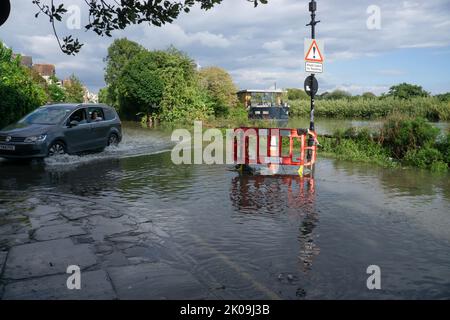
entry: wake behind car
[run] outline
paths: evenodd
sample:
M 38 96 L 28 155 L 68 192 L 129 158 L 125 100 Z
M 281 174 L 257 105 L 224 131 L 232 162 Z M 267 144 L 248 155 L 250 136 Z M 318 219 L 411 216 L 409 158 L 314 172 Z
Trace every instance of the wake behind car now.
M 110 145 L 116 145 L 122 140 L 121 122 L 114 108 L 101 104 L 56 104 L 40 107 L 16 123 L 8 126 L 0 131 L 0 157 L 9 158 L 43 158 L 60 154 L 74 154 L 88 151 L 101 150 Z

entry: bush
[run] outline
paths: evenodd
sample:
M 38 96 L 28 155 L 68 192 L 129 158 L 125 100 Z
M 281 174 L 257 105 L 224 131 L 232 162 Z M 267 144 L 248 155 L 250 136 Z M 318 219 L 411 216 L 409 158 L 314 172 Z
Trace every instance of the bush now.
M 303 90 L 302 89 L 292 88 L 288 88 L 287 91 L 287 99 L 290 100 L 308 100 L 309 98 L 308 94 Z
M 378 142 L 373 140 L 372 135 L 367 129 L 361 130 L 351 128 L 347 130 L 336 130 L 332 138 L 326 137 L 321 137 L 320 140 L 322 152 L 333 154 L 337 159 L 367 162 L 373 162 L 384 165 L 391 164 L 388 160 L 389 156 L 388 151 L 381 146 Z
M 444 161 L 448 164 L 450 165 L 450 132 L 444 137 L 436 144 L 436 148 L 442 153 Z
M 433 163 L 438 162 L 442 162 L 442 154 L 436 149 L 431 147 L 427 147 L 419 150 L 408 150 L 405 156 L 403 161 L 405 164 L 425 169 L 430 168 Z
M 392 156 L 397 159 L 402 159 L 408 152 L 412 152 L 418 149 L 431 144 L 435 142 L 440 130 L 427 122 L 424 118 L 406 119 L 401 116 L 395 116 L 388 119 L 381 130 L 380 137 L 381 142 L 384 147 L 390 150 Z
M 442 161 L 436 161 L 432 163 L 430 168 L 432 172 L 448 172 L 448 164 Z
M 398 116 L 389 119 L 378 133 L 370 131 L 368 128 L 359 128 L 339 129 L 335 131 L 333 137 L 320 137 L 320 140 L 322 152 L 331 154 L 339 159 L 357 161 L 372 162 L 384 165 L 392 166 L 400 163 L 408 166 L 412 166 L 430 170 L 434 172 L 447 172 L 450 165 L 450 133 L 438 140 L 439 130 L 431 125 L 421 118 L 412 119 Z M 393 162 L 392 158 L 398 160 Z
M 242 105 L 244 104 L 238 104 L 238 106 L 230 110 L 229 117 L 229 118 L 234 120 L 238 122 L 246 124 L 248 121 L 248 112 L 244 106 Z

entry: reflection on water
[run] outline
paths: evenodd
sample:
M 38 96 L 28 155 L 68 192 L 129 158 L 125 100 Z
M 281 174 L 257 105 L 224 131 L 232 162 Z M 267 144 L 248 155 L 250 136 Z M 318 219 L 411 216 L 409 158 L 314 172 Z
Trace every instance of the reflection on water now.
M 315 209 L 315 183 L 313 178 L 301 178 L 293 176 L 278 177 L 255 175 L 257 176 L 242 175 L 232 178 L 232 185 L 230 193 L 230 198 L 234 207 L 240 212 L 246 214 L 278 214 L 282 213 L 295 216 L 302 219 L 299 229 L 299 238 L 300 247 L 298 257 L 303 271 L 311 270 L 313 259 L 320 251 L 317 245 L 314 241 L 315 237 L 313 233 L 315 227 L 318 222 L 318 215 Z
M 151 221 L 165 237 L 164 246 L 181 266 L 191 271 L 210 287 L 220 291 L 220 297 L 239 299 L 273 298 L 294 299 L 335 298 L 450 298 L 450 193 L 449 176 L 434 176 L 427 172 L 411 170 L 386 169 L 371 165 L 323 159 L 319 159 L 314 180 L 286 177 L 242 176 L 221 165 L 174 165 L 167 150 L 170 146 L 167 135 L 159 132 L 133 129 L 126 132 L 127 137 L 120 149 L 79 157 L 69 157 L 49 162 L 21 163 L 0 161 L 0 191 L 8 195 L 8 201 L 20 201 L 24 198 L 45 198 L 49 193 L 75 197 L 80 203 L 86 200 L 113 205 L 125 215 L 137 221 Z M 366 287 L 366 267 L 372 264 L 381 266 L 383 278 L 381 291 L 369 291 Z M 152 242 L 139 244 L 153 246 Z M 0 214 L 6 210 L 0 207 Z
M 287 212 L 303 215 L 306 212 L 312 211 L 314 200 L 314 179 L 291 176 L 280 176 L 276 177 L 272 176 L 250 175 L 240 175 L 232 179 L 232 186 L 230 196 L 234 206 L 241 212 L 245 213 L 260 214 L 266 212 L 274 215 L 280 208 L 286 208 Z
M 385 188 L 387 195 L 392 195 L 392 197 L 405 196 L 433 196 L 437 194 L 441 194 L 449 200 L 448 195 L 444 192 L 450 188 L 450 180 L 448 174 L 436 173 L 421 169 L 415 168 L 384 168 L 375 166 L 371 164 L 360 163 L 356 164 L 349 162 L 341 161 L 336 161 L 334 167 L 337 170 L 343 170 L 347 174 L 353 176 L 365 177 L 376 176 L 379 180 L 380 184 Z

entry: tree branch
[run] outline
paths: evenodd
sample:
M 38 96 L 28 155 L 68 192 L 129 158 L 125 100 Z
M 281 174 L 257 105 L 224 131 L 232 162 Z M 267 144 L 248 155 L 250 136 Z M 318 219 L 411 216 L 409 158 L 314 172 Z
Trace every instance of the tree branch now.
M 85 27 L 86 30 L 92 30 L 100 36 L 106 36 L 110 37 L 112 31 L 125 29 L 128 25 L 139 24 L 145 22 L 159 27 L 167 23 L 171 23 L 178 18 L 182 12 L 189 13 L 191 8 L 198 3 L 202 10 L 208 10 L 221 3 L 224 0 L 116 0 L 112 0 L 112 3 L 107 0 L 83 0 L 89 11 L 89 22 Z M 48 16 L 55 36 L 62 52 L 69 55 L 75 55 L 80 51 L 83 45 L 77 39 L 73 39 L 71 35 L 65 37 L 61 40 L 56 30 L 55 21 L 61 22 L 64 15 L 67 11 L 62 3 L 56 8 L 53 0 L 50 1 L 50 6 L 46 4 L 42 4 L 42 0 L 32 0 L 39 10 L 35 16 L 38 17 L 40 13 Z M 269 0 L 245 0 L 251 2 L 256 7 L 260 4 L 266 4 Z

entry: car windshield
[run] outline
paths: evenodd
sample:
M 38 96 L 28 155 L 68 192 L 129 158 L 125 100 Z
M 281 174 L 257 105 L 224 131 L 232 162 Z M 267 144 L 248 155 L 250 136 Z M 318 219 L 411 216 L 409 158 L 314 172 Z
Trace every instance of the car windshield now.
M 60 123 L 71 110 L 65 108 L 57 107 L 47 107 L 43 108 L 40 108 L 31 113 L 18 122 L 20 123 L 33 124 L 39 124 L 52 125 Z

